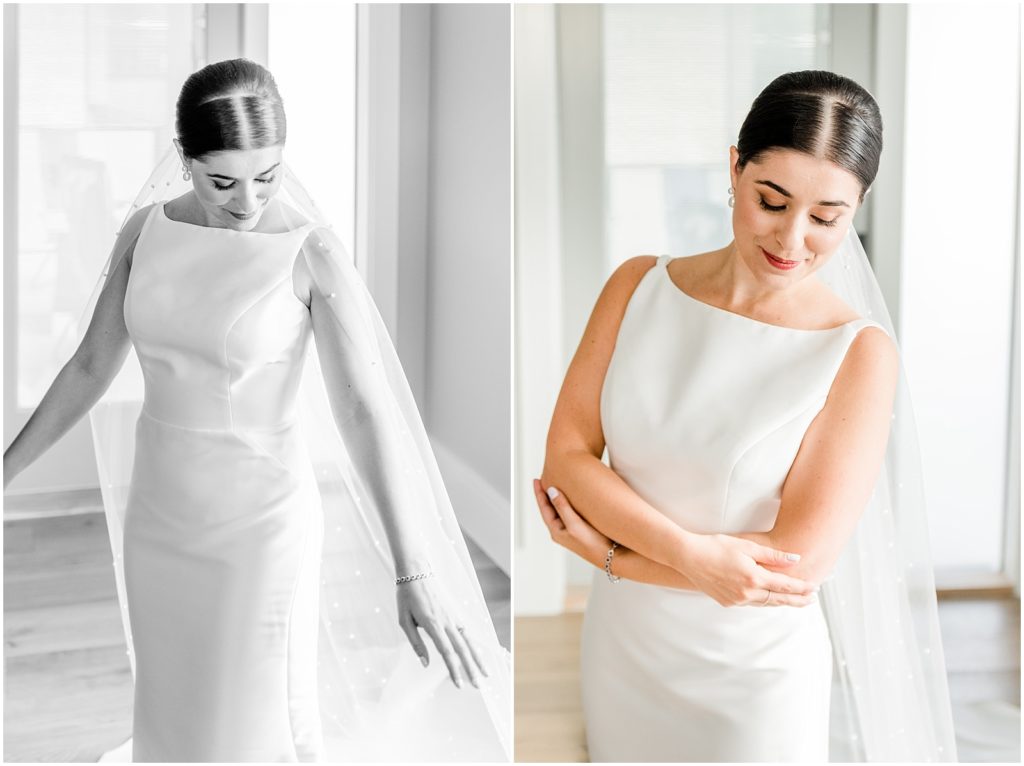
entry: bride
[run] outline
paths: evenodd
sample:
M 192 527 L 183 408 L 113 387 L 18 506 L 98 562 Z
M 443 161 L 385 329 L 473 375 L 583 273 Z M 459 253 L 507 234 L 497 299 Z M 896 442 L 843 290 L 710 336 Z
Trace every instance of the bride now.
M 88 312 L 90 320 L 78 348 L 4 455 L 4 486 L 90 411 L 134 681 L 132 761 L 168 762 L 379 760 L 508 760 L 508 669 L 404 374 L 372 300 L 340 242 L 283 160 L 287 119 L 272 74 L 252 61 L 237 59 L 208 65 L 187 78 L 176 103 L 176 139 L 138 196 L 114 244 Z
M 892 326 L 851 222 L 877 173 L 882 145 L 881 115 L 873 96 L 850 79 L 822 70 L 780 75 L 757 96 L 730 152 L 733 240 L 719 250 L 681 258 L 638 256 L 627 261 L 608 279 L 567 372 L 550 425 L 543 476 L 533 484 L 537 502 L 553 539 L 597 567 L 581 632 L 581 681 L 589 753 L 593 761 L 825 761 L 832 760 L 956 760 L 928 550 L 914 431 Z

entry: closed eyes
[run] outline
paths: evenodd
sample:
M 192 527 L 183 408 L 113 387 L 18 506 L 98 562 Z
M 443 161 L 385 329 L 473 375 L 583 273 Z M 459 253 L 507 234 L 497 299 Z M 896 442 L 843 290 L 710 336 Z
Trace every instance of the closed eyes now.
M 786 209 L 785 205 L 776 206 L 770 205 L 765 201 L 764 196 L 760 196 L 759 201 L 761 208 L 769 212 L 780 212 Z M 812 215 L 811 218 L 817 223 L 824 226 L 835 226 L 839 217 L 830 220 L 826 219 L 822 219 Z
M 231 183 L 226 185 L 221 185 L 213 181 L 214 188 L 221 190 L 226 190 L 232 188 L 236 182 Z M 272 183 L 276 178 L 272 176 L 271 178 L 267 179 L 255 179 L 258 183 L 262 183 L 267 184 Z

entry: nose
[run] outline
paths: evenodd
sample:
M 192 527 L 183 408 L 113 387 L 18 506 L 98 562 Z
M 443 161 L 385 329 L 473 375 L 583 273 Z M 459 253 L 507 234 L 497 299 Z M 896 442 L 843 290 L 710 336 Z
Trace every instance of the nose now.
M 804 227 L 798 216 L 794 215 L 780 216 L 776 233 L 776 238 L 781 252 L 788 255 L 801 251 L 804 237 Z
M 238 185 L 238 192 L 235 198 L 236 210 L 237 212 L 245 214 L 251 213 L 256 210 L 259 205 L 259 200 L 255 184 L 249 183 Z

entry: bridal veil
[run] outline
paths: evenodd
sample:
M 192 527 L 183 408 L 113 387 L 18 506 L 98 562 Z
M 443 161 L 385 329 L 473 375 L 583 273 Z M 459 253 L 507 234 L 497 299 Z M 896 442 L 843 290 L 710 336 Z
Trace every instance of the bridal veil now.
M 499 643 L 471 561 L 421 419 L 394 347 L 371 297 L 344 246 L 287 164 L 277 195 L 290 228 L 307 227 L 310 231 L 298 256 L 306 259 L 316 289 L 330 297 L 331 315 L 361 362 L 375 369 L 382 421 L 391 432 L 402 473 L 390 478 L 400 484 L 437 583 L 453 615 L 482 649 L 489 676 L 481 680 L 481 689 L 454 687 L 436 651 L 429 667 L 423 668 L 397 621 L 394 563 L 376 502 L 353 467 L 347 451 L 361 448 L 346 441 L 335 425 L 314 343 L 310 345 L 298 397 L 301 425 L 317 478 L 324 511 L 325 533 L 320 586 L 319 680 L 321 715 L 328 758 L 337 761 L 510 761 L 511 694 L 508 652 Z M 122 563 L 122 532 L 133 462 L 135 426 L 143 399 L 143 379 L 133 350 L 117 377 L 90 414 L 99 475 L 114 564 L 117 589 L 133 678 L 135 666 Z M 170 145 L 131 206 L 86 309 L 80 332 L 85 330 L 100 292 L 139 235 L 143 216 L 134 215 L 142 208 L 178 197 L 192 188 L 181 176 L 179 157 Z
M 905 370 L 902 361 L 885 458 L 873 491 L 853 535 L 828 579 L 822 584 L 820 595 L 832 642 L 837 684 L 833 694 L 830 755 L 832 761 L 956 761 L 956 751 L 947 679 L 939 627 L 935 585 L 929 549 L 927 519 L 920 452 Z M 818 273 L 820 279 L 862 316 L 881 324 L 895 343 L 897 337 L 880 288 L 852 224 L 838 250 Z

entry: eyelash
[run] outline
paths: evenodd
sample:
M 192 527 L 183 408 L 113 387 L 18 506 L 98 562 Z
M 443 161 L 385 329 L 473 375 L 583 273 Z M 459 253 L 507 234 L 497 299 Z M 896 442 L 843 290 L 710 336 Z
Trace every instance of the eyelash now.
M 774 206 L 768 205 L 762 196 L 759 200 L 761 208 L 770 212 L 778 212 L 784 210 L 786 206 Z M 835 226 L 838 219 L 827 220 L 818 218 L 815 216 L 811 216 L 814 221 L 823 226 Z
M 232 188 L 235 184 L 233 181 L 231 184 L 225 185 L 220 185 L 213 181 L 213 186 L 218 190 L 226 190 Z M 271 183 L 276 179 L 272 177 L 268 179 L 254 179 L 258 182 L 267 184 Z

